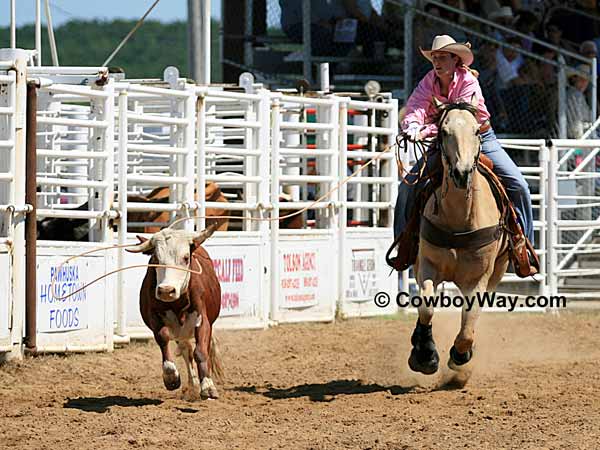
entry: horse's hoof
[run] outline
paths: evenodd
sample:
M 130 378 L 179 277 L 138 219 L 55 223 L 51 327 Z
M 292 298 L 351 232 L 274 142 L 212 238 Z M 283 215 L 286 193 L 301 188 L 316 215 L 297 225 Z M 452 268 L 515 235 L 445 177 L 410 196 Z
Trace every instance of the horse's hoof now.
M 174 390 L 178 389 L 181 385 L 181 380 L 179 376 L 171 378 L 163 378 L 164 384 L 167 390 L 171 391 Z
M 163 381 L 166 389 L 170 391 L 178 389 L 181 385 L 181 379 L 176 367 L 174 363 L 170 361 L 165 361 L 163 364 Z
M 436 373 L 438 369 L 439 365 L 439 355 L 435 348 L 431 354 L 429 351 L 427 357 L 423 358 L 419 358 L 419 354 L 415 348 L 412 348 L 410 356 L 408 362 L 410 369 L 416 372 L 422 373 L 426 375 L 430 375 Z
M 213 382 L 210 378 L 207 377 L 202 380 L 200 394 L 202 399 L 218 399 L 219 395 L 217 390 Z
M 471 349 L 464 353 L 459 353 L 456 349 L 454 345 L 450 348 L 450 357 L 448 365 L 452 370 L 461 370 L 462 367 L 470 361 L 473 355 L 473 350 Z

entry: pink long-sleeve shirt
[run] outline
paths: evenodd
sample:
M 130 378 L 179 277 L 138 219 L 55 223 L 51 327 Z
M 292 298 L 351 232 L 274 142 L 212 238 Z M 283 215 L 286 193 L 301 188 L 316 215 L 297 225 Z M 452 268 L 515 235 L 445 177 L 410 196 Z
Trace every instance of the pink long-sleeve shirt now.
M 402 124 L 403 131 L 407 128 L 410 123 L 417 123 L 425 126 L 420 132 L 423 138 L 436 135 L 438 131 L 437 126 L 433 121 L 436 114 L 436 109 L 433 103 L 432 94 L 440 101 L 444 103 L 461 101 L 470 102 L 472 94 L 475 93 L 479 101 L 477 119 L 480 124 L 482 124 L 489 119 L 490 115 L 485 105 L 485 101 L 477 78 L 468 70 L 462 67 L 456 69 L 454 77 L 448 89 L 448 97 L 444 97 L 441 93 L 441 85 L 433 69 L 422 79 L 409 98 L 406 105 L 406 114 Z

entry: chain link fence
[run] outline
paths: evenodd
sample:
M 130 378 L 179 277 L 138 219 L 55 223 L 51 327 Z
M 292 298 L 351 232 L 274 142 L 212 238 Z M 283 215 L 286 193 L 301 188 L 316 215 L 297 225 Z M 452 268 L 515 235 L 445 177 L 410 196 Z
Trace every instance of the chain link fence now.
M 361 91 L 366 82 L 373 79 L 381 83 L 383 91 L 391 91 L 396 97 L 405 99 L 423 76 L 431 69 L 431 64 L 419 53 L 419 47 L 429 48 L 436 34 L 449 34 L 459 42 L 470 42 L 475 55 L 473 66 L 479 73 L 479 80 L 491 114 L 493 127 L 498 134 L 536 138 L 561 137 L 578 138 L 592 122 L 591 86 L 582 94 L 575 85 L 577 74 L 590 77 L 590 67 L 582 66 L 582 60 L 561 59 L 559 52 L 483 23 L 480 18 L 472 18 L 436 1 L 419 2 L 419 7 L 412 6 L 411 2 L 396 0 L 380 0 L 345 2 L 341 0 L 264 0 L 260 9 L 251 9 L 259 3 L 250 2 L 246 12 L 246 22 L 244 60 L 239 67 L 253 72 L 259 80 L 273 87 L 293 87 L 300 78 L 307 78 L 316 89 L 319 81 L 318 63 L 328 62 L 331 86 L 334 91 Z M 311 21 L 303 22 L 307 9 L 309 5 Z M 567 69 L 560 85 L 560 65 Z M 305 35 L 310 28 L 310 46 Z M 410 76 L 406 81 L 404 74 L 408 68 Z M 566 111 L 561 116 L 560 101 Z

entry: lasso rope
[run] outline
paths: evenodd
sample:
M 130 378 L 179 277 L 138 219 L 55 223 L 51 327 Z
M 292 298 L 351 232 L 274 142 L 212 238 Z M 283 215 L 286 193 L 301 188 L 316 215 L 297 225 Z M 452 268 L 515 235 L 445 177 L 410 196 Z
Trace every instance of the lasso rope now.
M 176 220 L 166 228 L 170 228 L 176 224 L 186 220 L 209 219 L 231 219 L 257 221 L 280 221 L 301 214 L 328 197 L 342 186 L 346 184 L 370 165 L 382 158 L 384 154 L 397 147 L 396 157 L 396 161 L 401 172 L 411 174 L 404 169 L 403 165 L 398 155 L 401 147 L 401 143 L 404 143 L 405 151 L 408 151 L 408 142 L 414 143 L 414 154 L 417 161 L 418 159 L 416 154 L 418 149 L 424 159 L 424 163 L 419 169 L 417 180 L 413 183 L 409 183 L 404 176 L 401 182 L 411 185 L 416 184 L 422 177 L 427 164 L 427 158 L 426 154 L 428 149 L 431 144 L 430 140 L 415 141 L 411 140 L 405 133 L 401 133 L 397 138 L 395 143 L 387 146 L 376 156 L 372 158 L 358 169 L 312 203 L 301 209 L 292 213 L 283 216 L 266 218 L 261 218 L 233 216 L 194 216 L 181 218 Z M 75 291 L 63 297 L 53 297 L 57 300 L 63 300 L 85 289 L 89 286 L 115 273 L 133 268 L 150 267 L 159 267 L 170 268 L 199 274 L 203 273 L 189 269 L 176 266 L 157 264 L 138 264 L 124 267 L 114 270 L 103 275 L 86 284 Z M 61 263 L 51 280 L 50 288 L 52 293 L 56 277 L 64 265 L 70 261 L 83 256 L 100 251 L 114 249 L 136 246 L 140 243 L 132 243 L 130 244 L 117 244 L 93 249 L 77 255 L 72 256 Z

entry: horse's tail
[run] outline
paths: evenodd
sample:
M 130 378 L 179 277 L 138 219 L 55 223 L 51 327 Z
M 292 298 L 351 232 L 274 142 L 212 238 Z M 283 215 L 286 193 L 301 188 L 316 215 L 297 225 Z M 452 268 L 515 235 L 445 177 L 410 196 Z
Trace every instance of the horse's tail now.
M 211 367 L 212 375 L 218 383 L 224 380 L 224 370 L 221 359 L 220 354 L 218 347 L 218 343 L 216 339 L 213 334 L 211 337 L 211 344 L 209 354 L 209 359 Z

